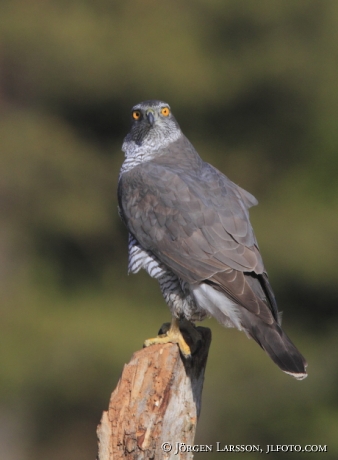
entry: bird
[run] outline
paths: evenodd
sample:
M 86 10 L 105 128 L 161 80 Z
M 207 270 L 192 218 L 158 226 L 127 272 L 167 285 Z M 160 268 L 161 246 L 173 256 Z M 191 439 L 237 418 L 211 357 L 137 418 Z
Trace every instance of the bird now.
M 158 100 L 147 100 L 134 106 L 131 111 L 131 129 L 124 139 L 122 147 L 125 157 L 118 177 L 118 209 L 120 216 L 128 231 L 128 273 L 137 273 L 141 268 L 158 281 L 163 296 L 170 309 L 172 317 L 170 326 L 166 333 L 145 341 L 145 346 L 161 343 L 177 343 L 183 356 L 189 358 L 192 352 L 180 329 L 180 325 L 183 320 L 192 330 L 197 322 L 212 316 L 225 327 L 235 327 L 257 342 L 282 371 L 300 380 L 307 376 L 307 363 L 305 359 L 281 328 L 281 318 L 249 217 L 249 208 L 259 203 L 255 197 L 233 182 L 220 171 L 202 159 L 180 128 L 168 103 Z

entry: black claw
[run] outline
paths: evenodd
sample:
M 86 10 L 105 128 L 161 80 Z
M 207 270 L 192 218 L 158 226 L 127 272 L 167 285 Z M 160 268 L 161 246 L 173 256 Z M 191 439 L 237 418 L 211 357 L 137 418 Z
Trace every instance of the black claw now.
M 192 358 L 192 354 L 186 355 L 185 355 L 182 353 L 181 353 L 183 357 L 187 360 L 191 360 Z
M 169 323 L 163 323 L 161 327 L 158 332 L 158 335 L 165 335 L 168 331 L 170 328 L 171 324 Z

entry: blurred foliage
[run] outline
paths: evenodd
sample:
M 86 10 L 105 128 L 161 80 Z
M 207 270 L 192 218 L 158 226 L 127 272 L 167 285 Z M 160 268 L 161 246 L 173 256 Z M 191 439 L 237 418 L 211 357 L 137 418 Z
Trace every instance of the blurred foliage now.
M 143 274 L 127 278 L 127 235 L 117 215 L 116 189 L 118 172 L 124 156 L 119 149 L 128 130 L 130 106 L 145 99 L 159 98 L 170 103 L 182 129 L 205 159 L 259 198 L 260 206 L 252 210 L 251 217 L 280 307 L 284 312 L 284 326 L 309 361 L 309 379 L 298 383 L 280 372 L 254 343 L 236 331 L 222 329 L 213 321 L 206 322 L 214 334 L 206 376 L 202 413 L 196 443 L 213 444 L 327 444 L 326 460 L 338 458 L 337 304 L 338 300 L 336 269 L 338 214 L 338 3 L 333 0 L 196 0 L 161 2 L 154 0 L 44 0 L 1 0 L 0 11 L 0 291 L 2 297 L 0 331 L 0 452 L 5 460 L 58 459 L 91 459 L 96 453 L 95 428 L 125 361 L 170 316 L 155 281 Z M 232 458 L 231 454 L 199 454 L 197 458 Z M 285 459 L 296 455 L 283 453 Z

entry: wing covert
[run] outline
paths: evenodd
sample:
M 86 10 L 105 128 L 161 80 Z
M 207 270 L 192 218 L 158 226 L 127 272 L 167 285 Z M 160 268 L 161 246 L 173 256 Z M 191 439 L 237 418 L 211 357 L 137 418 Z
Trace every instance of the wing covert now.
M 243 272 L 263 273 L 264 268 L 255 237 L 249 220 L 248 207 L 256 203 L 254 197 L 237 186 L 216 169 L 206 163 L 200 168 L 188 170 L 179 166 L 162 164 L 156 161 L 149 161 L 136 166 L 121 177 L 119 187 L 119 201 L 122 214 L 130 231 L 144 248 L 153 252 L 158 259 L 184 280 L 194 283 L 207 279 L 230 268 Z

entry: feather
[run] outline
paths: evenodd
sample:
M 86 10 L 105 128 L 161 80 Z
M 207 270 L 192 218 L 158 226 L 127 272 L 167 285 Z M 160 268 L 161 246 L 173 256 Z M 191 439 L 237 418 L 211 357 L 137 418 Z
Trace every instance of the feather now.
M 177 316 L 202 318 L 211 314 L 222 324 L 243 330 L 259 344 L 282 370 L 300 379 L 306 376 L 306 361 L 280 327 L 280 317 L 273 291 L 269 282 L 249 218 L 249 208 L 257 204 L 255 197 L 234 183 L 210 164 L 203 162 L 194 148 L 181 132 L 174 117 L 170 115 L 167 119 L 157 118 L 152 127 L 135 122 L 123 145 L 127 157 L 120 173 L 118 189 L 119 212 L 132 237 L 130 248 L 130 271 L 138 271 L 141 263 L 152 277 L 162 276 L 170 282 L 171 289 L 182 289 L 175 292 L 175 299 L 184 299 L 173 306 L 170 301 L 171 296 L 166 283 L 160 287 L 168 303 Z M 147 101 L 133 108 L 141 111 L 150 106 L 155 115 L 163 103 L 159 101 Z

